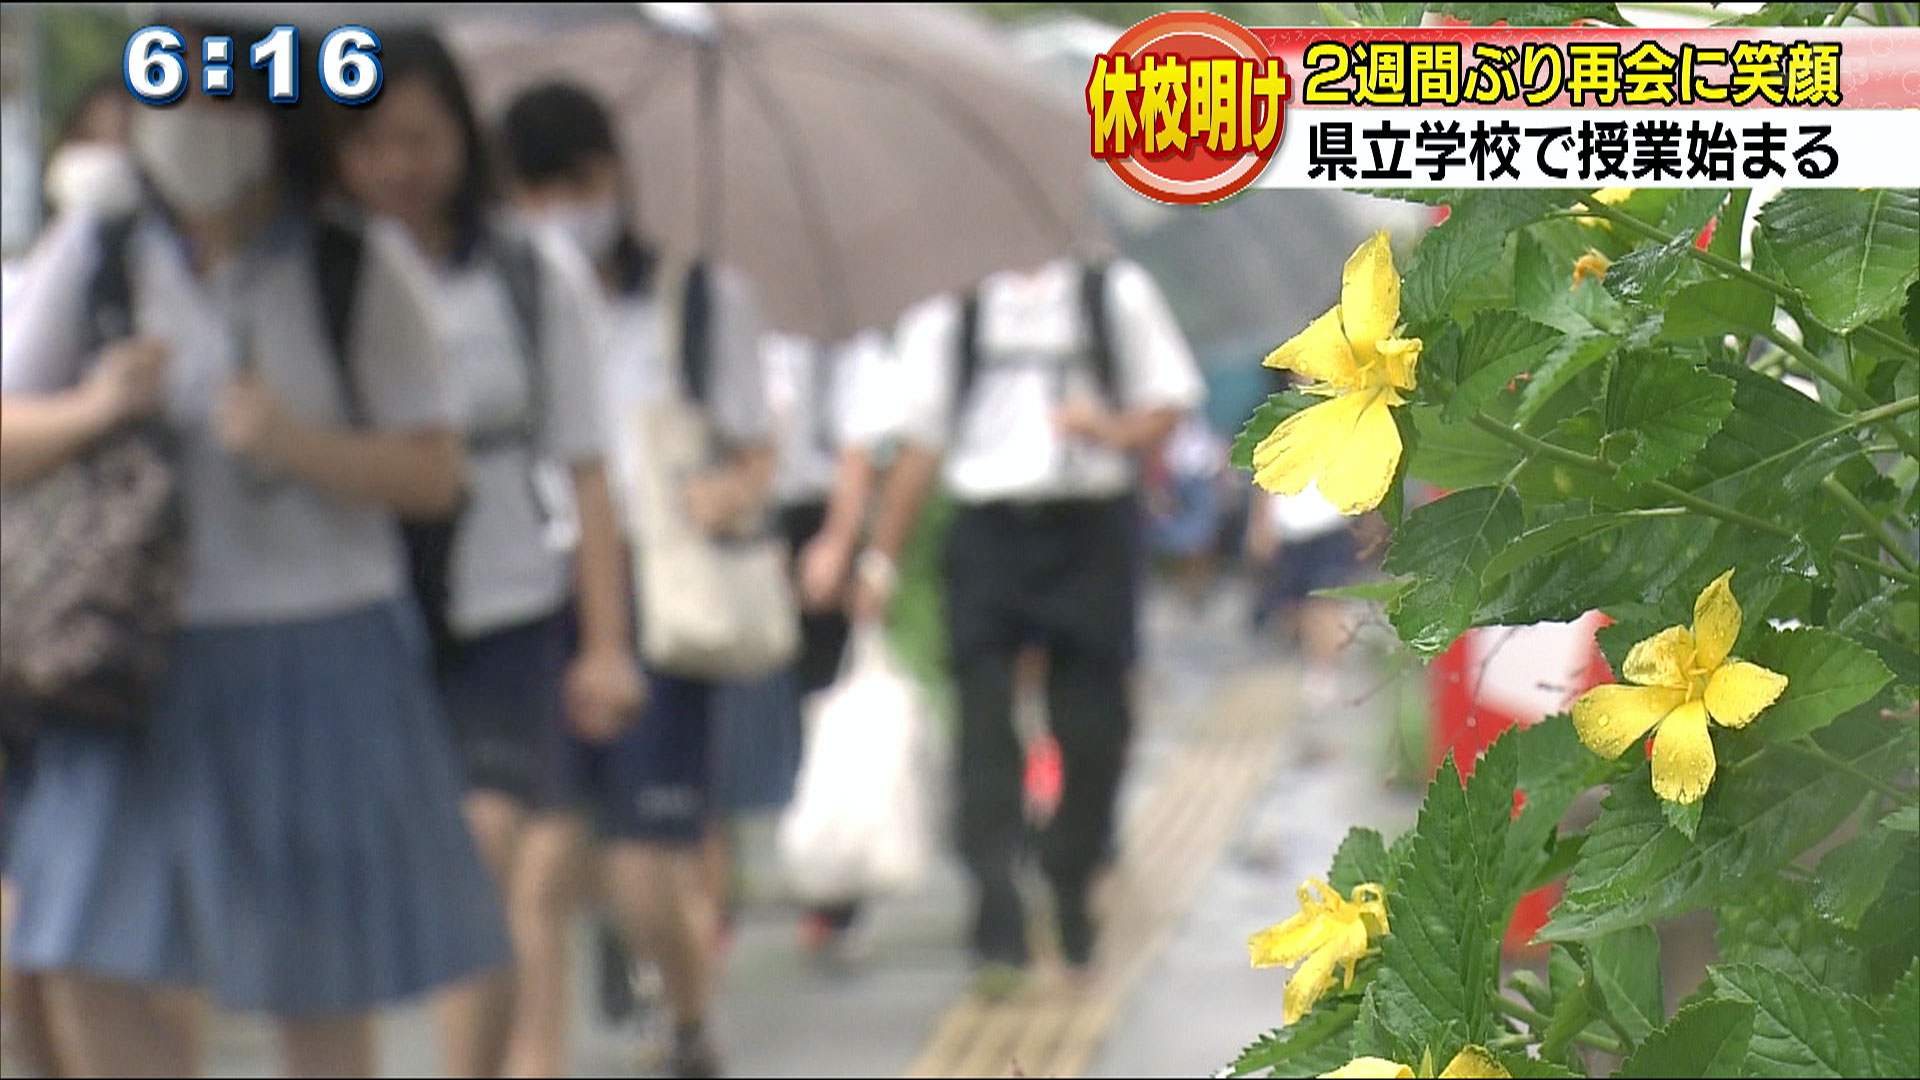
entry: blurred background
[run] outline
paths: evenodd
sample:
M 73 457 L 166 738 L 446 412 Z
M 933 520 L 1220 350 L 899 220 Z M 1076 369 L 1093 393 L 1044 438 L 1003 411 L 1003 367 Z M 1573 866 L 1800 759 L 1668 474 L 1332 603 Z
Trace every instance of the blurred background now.
M 1380 549 L 1363 527 L 1333 549 L 1225 464 L 1227 448 L 1252 409 L 1281 386 L 1259 360 L 1337 300 L 1339 265 L 1373 230 L 1389 229 L 1402 256 L 1432 219 L 1429 209 L 1341 192 L 1252 190 L 1213 208 L 1172 208 L 1140 198 L 1084 152 L 1085 86 L 1092 59 L 1133 23 L 1166 9 L 1152 4 L 761 5 L 715 13 L 702 4 L 218 4 L 260 23 L 433 25 L 454 48 L 486 123 L 529 82 L 571 72 L 608 102 L 624 139 L 641 229 L 671 252 L 705 251 L 745 270 L 763 299 L 769 328 L 830 340 L 891 324 L 909 304 L 987 273 L 1059 255 L 1121 253 L 1157 280 L 1205 378 L 1205 404 L 1142 469 L 1143 537 L 1152 564 L 1143 600 L 1138 732 L 1122 803 L 1122 868 L 1104 901 L 1112 952 L 1092 985 L 997 1006 L 971 998 L 960 949 L 967 885 L 949 859 L 918 892 L 876 905 L 856 962 L 823 969 L 792 943 L 793 908 L 773 853 L 774 798 L 734 822 L 741 911 L 718 994 L 718 1036 L 735 1075 L 1208 1075 L 1278 1020 L 1283 975 L 1248 969 L 1245 936 L 1293 912 L 1293 887 L 1320 870 L 1349 825 L 1404 828 L 1444 736 L 1440 679 L 1407 663 L 1365 602 L 1308 596 L 1309 589 L 1373 579 Z M 41 175 L 62 126 L 103 78 L 114 81 L 128 35 L 151 20 L 145 4 L 6 4 L 0 15 L 0 253 L 12 261 L 29 252 L 46 221 Z M 952 509 L 936 502 L 907 550 L 889 629 L 898 648 L 950 725 L 937 553 Z M 609 1018 L 579 993 L 574 1061 L 577 1075 L 645 1075 L 660 1064 L 644 1030 Z M 433 1075 L 439 1066 L 425 1007 L 387 1017 L 381 1063 L 390 1074 Z M 272 1063 L 264 1028 L 226 1017 L 211 1029 L 208 1066 L 215 1075 L 252 1075 Z M 1203 4 L 1246 25 L 1313 25 L 1353 15 L 1352 4 Z M 1493 665 L 1585 664 L 1560 641 L 1504 642 L 1476 664 L 1484 684 Z M 708 82 L 700 36 L 716 18 L 740 42 Z M 1702 22 L 1707 5 L 1621 5 L 1642 21 Z M 1036 741 L 1027 794 L 1042 805 L 1058 771 Z M 920 129 L 911 106 L 949 117 L 962 137 L 942 142 Z M 1019 703 L 1023 716 L 1045 711 L 1030 689 Z

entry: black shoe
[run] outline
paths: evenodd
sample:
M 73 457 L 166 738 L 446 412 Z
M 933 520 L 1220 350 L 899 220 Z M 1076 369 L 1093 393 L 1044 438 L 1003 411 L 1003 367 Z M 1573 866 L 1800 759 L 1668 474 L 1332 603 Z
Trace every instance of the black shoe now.
M 1062 889 L 1056 894 L 1056 909 L 1062 958 L 1070 966 L 1084 970 L 1092 963 L 1097 932 L 1090 914 L 1086 887 Z
M 1018 889 L 1010 877 L 997 882 L 983 882 L 980 889 L 973 936 L 973 950 L 977 961 L 985 964 L 998 963 L 1017 969 L 1024 968 L 1029 959 L 1024 908 Z
M 598 976 L 598 1002 L 601 1013 L 609 1024 L 620 1024 L 633 1016 L 637 1008 L 637 999 L 633 989 L 632 967 L 624 945 L 615 931 L 602 922 L 597 929 Z
M 674 1037 L 673 1047 L 667 1061 L 667 1075 L 679 1078 L 714 1078 L 722 1075 L 719 1057 L 706 1035 L 703 1027 L 678 1030 Z

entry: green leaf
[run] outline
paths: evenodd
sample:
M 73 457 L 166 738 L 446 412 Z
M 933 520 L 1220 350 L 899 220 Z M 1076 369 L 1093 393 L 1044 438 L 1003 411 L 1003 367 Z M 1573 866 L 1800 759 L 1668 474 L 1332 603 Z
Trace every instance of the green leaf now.
M 1715 218 L 1726 199 L 1726 191 L 1715 188 L 1668 189 L 1669 199 L 1661 210 L 1657 224 L 1662 231 L 1695 239 L 1707 223 Z M 1635 194 L 1645 194 L 1647 189 L 1640 189 Z
M 1640 247 L 1613 261 L 1604 279 L 1605 289 L 1620 302 L 1646 308 L 1658 309 L 1682 286 L 1701 277 L 1701 273 L 1687 253 L 1693 243 L 1691 235 L 1682 235 L 1665 244 Z
M 1662 800 L 1661 807 L 1664 817 L 1669 825 L 1691 841 L 1695 838 L 1704 807 L 1701 802 L 1683 804 Z
M 1577 1078 L 1583 1075 L 1551 1062 L 1544 1061 L 1521 1054 L 1501 1053 L 1496 1055 L 1515 1080 L 1565 1080 L 1569 1078 Z
M 1432 5 L 1434 10 L 1478 26 L 1484 26 L 1503 20 L 1513 27 L 1545 27 L 1568 26 L 1578 20 L 1593 20 L 1617 26 L 1628 25 L 1612 2 L 1525 3 L 1481 3 L 1463 2 Z
M 1483 1043 L 1499 1030 L 1489 993 L 1500 973 L 1499 939 L 1518 897 L 1517 890 L 1500 887 L 1495 878 L 1504 859 L 1516 772 L 1516 743 L 1511 737 L 1502 737 L 1476 762 L 1471 780 L 1464 785 L 1450 754 L 1429 788 L 1388 904 L 1392 932 L 1382 941 L 1382 964 L 1373 987 L 1380 1019 L 1393 1027 L 1392 1037 L 1398 1046 L 1440 1049 L 1466 1042 Z
M 1749 632 L 1740 656 L 1789 678 L 1788 684 L 1778 700 L 1756 719 L 1753 730 L 1772 742 L 1790 741 L 1817 730 L 1869 699 L 1892 679 L 1892 674 L 1872 651 L 1834 632 L 1815 628 L 1776 631 L 1762 625 Z M 1752 612 L 1748 617 L 1751 622 L 1763 612 Z
M 1348 1001 L 1316 1008 L 1291 1027 L 1272 1031 L 1244 1050 L 1230 1068 L 1229 1075 L 1239 1077 L 1285 1068 L 1287 1075 L 1317 1075 L 1345 1064 L 1351 1057 L 1352 1030 L 1360 1007 L 1358 1002 Z
M 1864 916 L 1856 935 L 1867 958 L 1869 992 L 1889 990 L 1920 954 L 1920 845 L 1910 843 L 1888 881 L 1885 891 Z
M 1671 339 L 1708 337 L 1716 339 L 1727 334 L 1751 336 L 1771 330 L 1774 307 L 1773 297 L 1763 289 L 1744 280 L 1727 278 L 1710 280 L 1687 286 L 1674 294 L 1665 312 L 1660 336 Z
M 1668 1024 L 1647 1038 L 1614 1075 L 1622 1080 L 1645 1080 L 1662 1077 L 1685 1078 L 1735 1076 L 1748 1054 L 1756 1009 L 1751 1003 L 1731 1000 L 1703 1000 L 1680 1009 Z
M 1335 854 L 1329 871 L 1328 884 L 1344 896 L 1348 896 L 1355 887 L 1363 883 L 1383 883 L 1388 880 L 1390 868 L 1387 851 L 1381 834 L 1373 829 L 1355 827 L 1350 830 Z
M 1520 402 L 1515 414 L 1516 420 L 1525 422 L 1538 413 L 1553 396 L 1572 383 L 1583 373 L 1610 356 L 1619 343 L 1619 338 L 1603 333 L 1588 333 L 1565 338 L 1533 373 L 1522 392 Z
M 1643 513 L 1626 512 L 1582 515 L 1553 522 L 1524 532 L 1494 555 L 1483 570 L 1482 583 L 1491 584 L 1529 562 L 1556 552 L 1578 541 L 1647 518 Z
M 1593 988 L 1599 995 L 1601 1004 L 1629 1038 L 1638 1043 L 1645 1039 L 1665 1018 L 1664 990 L 1660 968 L 1661 949 L 1658 936 L 1650 926 L 1627 928 L 1594 938 L 1587 945 Z
M 1358 2 L 1355 6 L 1362 22 L 1371 26 L 1406 27 L 1419 25 L 1427 7 L 1426 3 L 1384 2 Z
M 1391 573 L 1420 575 L 1413 586 L 1395 602 L 1388 615 L 1403 640 L 1418 653 L 1431 656 L 1442 651 L 1469 625 L 1481 595 L 1481 571 L 1494 552 L 1518 534 L 1523 523 L 1518 499 L 1512 488 L 1488 488 L 1459 491 L 1413 511 L 1395 534 L 1383 565 Z
M 1538 219 L 1568 202 L 1568 193 L 1545 190 L 1510 189 L 1457 192 L 1448 202 L 1452 210 L 1447 220 L 1427 231 L 1409 260 L 1402 281 L 1402 315 L 1408 325 L 1418 326 L 1449 313 L 1458 300 L 1485 278 L 1503 270 L 1506 236 L 1511 230 Z
M 1736 964 L 1709 968 L 1708 982 L 1719 997 L 1750 1003 L 1755 1007 L 1753 1031 L 1743 1069 L 1745 1075 L 1760 1077 L 1861 1077 L 1874 1072 L 1869 1037 L 1879 1027 L 1872 1009 L 1856 997 L 1813 986 L 1763 966 Z
M 1879 1010 L 1881 1022 L 1873 1040 L 1873 1053 L 1878 1075 L 1884 1077 L 1912 1077 L 1920 1074 L 1920 964 L 1914 964 L 1900 980 Z
M 1789 189 L 1761 209 L 1758 223 L 1789 284 L 1805 296 L 1809 313 L 1826 327 L 1844 334 L 1895 310 L 1920 272 L 1920 191 L 1909 189 Z
M 1553 843 L 1557 826 L 1576 798 L 1612 773 L 1614 765 L 1585 750 L 1566 714 L 1557 714 L 1509 733 L 1518 758 L 1515 789 L 1518 794 L 1519 814 L 1510 825 L 1507 866 L 1500 879 L 1524 891 L 1561 859 L 1570 859 L 1580 844 L 1579 837 L 1563 837 Z
M 1753 879 L 1769 873 L 1827 836 L 1860 804 L 1859 781 L 1798 754 L 1772 752 L 1735 765 L 1723 762 L 1706 799 L 1697 836 L 1692 842 L 1670 827 L 1651 788 L 1649 767 L 1644 763 L 1613 786 L 1588 836 L 1563 898 L 1539 936 L 1548 941 L 1580 940 L 1669 917 L 1723 897 L 1735 895 Z M 1882 767 L 1906 734 L 1873 718 L 1853 714 L 1820 733 L 1828 753 L 1857 766 Z
M 1857 943 L 1817 915 L 1806 885 L 1775 878 L 1763 880 L 1716 905 L 1717 925 L 1716 942 L 1722 962 L 1755 964 L 1781 971 L 1812 984 L 1846 991 L 1864 988 L 1864 969 Z
M 1881 820 L 1882 827 L 1892 831 L 1911 835 L 1920 833 L 1920 806 L 1908 805 L 1895 810 Z
M 1470 425 L 1445 423 L 1441 418 L 1441 408 L 1414 406 L 1397 411 L 1410 417 L 1419 434 L 1419 446 L 1405 459 L 1410 475 L 1442 489 L 1455 490 L 1496 484 L 1509 474 L 1521 459 L 1518 449 Z
M 1230 451 L 1229 461 L 1234 468 L 1252 471 L 1254 450 L 1283 420 L 1325 400 L 1294 389 L 1269 396 L 1266 402 L 1259 406 L 1237 437 Z
M 1464 334 L 1455 375 L 1457 386 L 1442 415 L 1449 422 L 1462 422 L 1479 410 L 1482 405 L 1513 382 L 1515 377 L 1537 365 L 1562 338 L 1560 332 L 1512 310 L 1479 311 Z
M 1818 873 L 1819 885 L 1813 901 L 1815 909 L 1823 916 L 1848 929 L 1858 929 L 1867 911 L 1882 895 L 1889 879 L 1906 851 L 1914 843 L 1910 835 L 1882 826 L 1872 826 L 1827 854 L 1820 862 Z
M 1920 280 L 1908 287 L 1901 314 L 1901 326 L 1909 342 L 1920 347 Z
M 1617 468 L 1621 483 L 1635 484 L 1658 479 L 1703 448 L 1733 408 L 1733 384 L 1730 379 L 1676 362 L 1642 354 L 1621 355 L 1608 381 L 1605 417 L 1609 442 L 1628 432 L 1634 437 L 1631 450 Z
M 1369 582 L 1312 590 L 1309 595 L 1317 597 L 1360 601 L 1370 603 L 1389 604 L 1407 589 L 1406 582 L 1387 580 Z

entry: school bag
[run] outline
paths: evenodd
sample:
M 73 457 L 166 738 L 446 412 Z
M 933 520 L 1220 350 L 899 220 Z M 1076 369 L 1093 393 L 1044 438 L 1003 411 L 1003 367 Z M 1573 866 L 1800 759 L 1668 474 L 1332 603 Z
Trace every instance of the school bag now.
M 166 669 L 186 562 L 185 517 L 176 471 L 175 439 L 163 416 L 154 415 L 125 422 L 47 475 L 0 499 L 0 706 L 0 731 L 10 740 L 27 740 L 44 720 L 106 729 L 143 727 L 150 716 Z M 134 330 L 134 297 L 129 251 L 137 219 L 130 215 L 104 221 L 99 233 L 100 259 L 87 290 L 82 338 L 85 354 L 130 337 Z
M 622 504 L 629 520 L 642 656 L 652 671 L 714 681 L 757 679 L 791 663 L 799 649 L 799 612 L 789 575 L 789 555 L 785 542 L 774 534 L 768 514 L 739 535 L 709 536 L 691 519 L 684 502 L 685 481 L 716 463 L 723 449 L 705 407 L 712 367 L 714 273 L 698 261 L 667 275 L 660 305 L 664 356 L 677 357 L 678 389 L 636 406 L 623 420 L 640 444 L 639 464 Z
M 365 235 L 358 226 L 325 217 L 316 224 L 313 239 L 316 278 L 331 358 L 351 426 L 369 427 L 369 412 L 349 352 Z M 530 242 L 518 235 L 491 233 L 482 241 L 492 245 L 521 336 L 521 354 L 527 366 L 528 406 L 514 423 L 498 429 L 467 433 L 468 446 L 482 450 L 512 443 L 535 446 L 546 411 L 547 382 L 541 356 L 540 281 L 539 260 Z M 401 520 L 410 588 L 424 621 L 435 671 L 445 671 L 458 659 L 461 641 L 450 625 L 451 567 L 454 547 L 465 505 L 465 495 L 452 514 L 438 519 Z M 536 491 L 534 506 L 542 504 Z

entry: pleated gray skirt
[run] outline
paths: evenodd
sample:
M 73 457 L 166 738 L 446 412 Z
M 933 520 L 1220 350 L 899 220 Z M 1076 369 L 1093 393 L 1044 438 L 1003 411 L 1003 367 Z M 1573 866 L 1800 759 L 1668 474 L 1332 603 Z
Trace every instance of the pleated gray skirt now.
M 359 1010 L 412 997 L 511 960 L 500 904 L 460 814 L 462 786 L 453 744 L 427 680 L 417 619 L 400 603 L 385 603 L 312 620 L 182 630 L 161 704 L 146 731 L 129 734 L 48 724 L 35 750 L 34 773 L 14 818 L 8 869 L 19 893 L 8 957 L 19 971 L 67 970 L 135 982 L 199 985 L 230 1010 L 292 1015 Z

